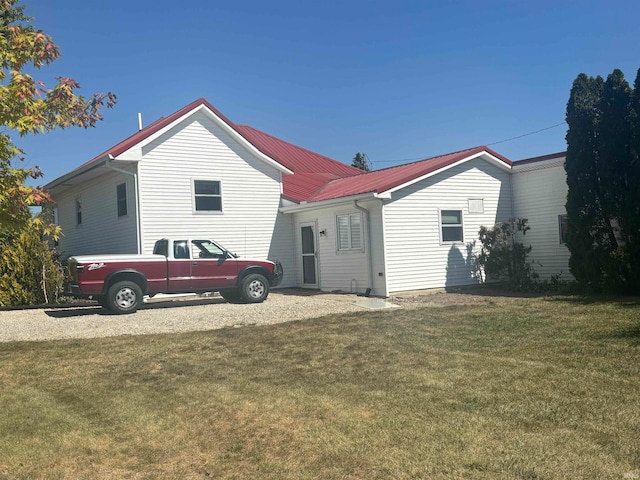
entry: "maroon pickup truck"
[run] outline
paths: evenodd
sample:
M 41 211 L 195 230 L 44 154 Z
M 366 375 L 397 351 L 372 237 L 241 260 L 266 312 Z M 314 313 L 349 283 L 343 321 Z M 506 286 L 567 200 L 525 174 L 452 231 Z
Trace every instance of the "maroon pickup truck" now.
M 270 288 L 278 285 L 282 282 L 283 270 L 279 261 L 242 259 L 210 240 L 163 239 L 156 241 L 153 255 L 96 255 L 76 256 L 69 258 L 69 292 L 76 297 L 95 299 L 104 307 L 115 313 L 131 313 L 137 310 L 145 294 L 151 296 L 160 293 L 198 293 L 218 291 L 226 300 L 253 303 L 262 302 L 267 298 Z

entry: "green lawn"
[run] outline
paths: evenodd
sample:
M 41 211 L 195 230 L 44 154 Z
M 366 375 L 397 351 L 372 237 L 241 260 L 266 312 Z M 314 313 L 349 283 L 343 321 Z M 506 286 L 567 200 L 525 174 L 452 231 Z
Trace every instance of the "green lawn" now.
M 176 478 L 407 479 L 500 478 L 511 479 L 640 478 L 640 300 L 586 302 L 576 298 L 536 298 L 486 302 L 481 305 L 368 312 L 271 326 L 232 328 L 201 333 L 87 340 L 0 344 L 0 478 Z

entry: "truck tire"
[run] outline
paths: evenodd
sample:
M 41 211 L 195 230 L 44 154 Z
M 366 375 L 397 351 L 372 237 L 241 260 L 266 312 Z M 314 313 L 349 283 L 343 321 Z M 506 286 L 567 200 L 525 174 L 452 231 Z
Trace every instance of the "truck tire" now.
M 267 280 L 263 275 L 254 273 L 248 275 L 242 280 L 241 293 L 243 300 L 248 303 L 259 303 L 264 301 L 267 297 L 269 293 L 269 284 Z
M 241 294 L 239 289 L 228 289 L 222 290 L 219 292 L 222 297 L 226 300 L 231 303 L 239 302 L 242 298 Z
M 114 313 L 119 314 L 126 314 L 135 312 L 142 302 L 143 296 L 142 290 L 138 284 L 132 281 L 125 280 L 123 281 L 117 282 L 110 287 L 107 294 L 107 308 Z

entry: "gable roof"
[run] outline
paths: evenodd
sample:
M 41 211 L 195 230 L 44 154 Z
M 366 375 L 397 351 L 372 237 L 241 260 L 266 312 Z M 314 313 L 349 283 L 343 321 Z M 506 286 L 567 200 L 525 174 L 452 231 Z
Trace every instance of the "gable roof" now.
M 458 163 L 463 162 L 482 156 L 505 168 L 510 168 L 512 164 L 510 160 L 485 146 L 480 146 L 473 148 L 438 156 L 415 162 L 374 171 L 359 176 L 337 179 L 329 182 L 316 191 L 308 200 L 308 202 L 316 202 L 372 192 L 381 193 L 390 193 L 451 167 Z
M 68 173 L 50 182 L 45 188 L 51 189 L 74 177 L 104 164 L 107 160 L 119 157 L 138 145 L 148 142 L 162 131 L 198 109 L 205 108 L 235 134 L 236 138 L 240 140 L 286 174 L 283 179 L 283 193 L 286 198 L 295 201 L 305 200 L 322 185 L 329 180 L 350 175 L 358 175 L 365 172 L 340 162 L 281 140 L 247 125 L 237 125 L 232 122 L 204 98 L 200 98 L 170 115 L 161 118 Z

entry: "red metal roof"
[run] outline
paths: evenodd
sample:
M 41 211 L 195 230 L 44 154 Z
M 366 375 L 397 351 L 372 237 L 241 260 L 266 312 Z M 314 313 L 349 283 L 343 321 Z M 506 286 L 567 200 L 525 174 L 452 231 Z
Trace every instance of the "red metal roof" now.
M 283 176 L 283 193 L 286 198 L 297 202 L 306 200 L 323 185 L 330 180 L 345 177 L 363 175 L 365 172 L 351 166 L 284 141 L 246 125 L 236 125 L 236 130 L 259 150 L 263 153 L 277 161 L 294 172 L 294 174 Z
M 75 169 L 64 177 L 93 164 L 97 164 L 110 155 L 116 157 L 201 105 L 205 106 L 258 150 L 295 173 L 291 175 L 285 175 L 283 179 L 283 193 L 286 198 L 296 202 L 305 200 L 329 180 L 355 175 L 360 175 L 364 172 L 351 166 L 284 141 L 247 125 L 238 125 L 234 124 L 205 99 L 200 98 L 167 117 L 163 117 Z M 53 185 L 63 177 L 48 184 Z
M 462 160 L 478 153 L 487 152 L 509 166 L 513 165 L 511 161 L 485 146 L 481 146 L 435 157 L 416 162 L 374 171 L 355 177 L 343 178 L 331 181 L 321 188 L 307 200 L 313 202 L 372 192 L 382 193 Z
M 514 162 L 515 165 L 519 165 L 538 162 L 548 160 L 554 159 L 561 158 L 566 156 L 566 151 L 562 152 L 551 154 L 541 156 L 524 159 Z

